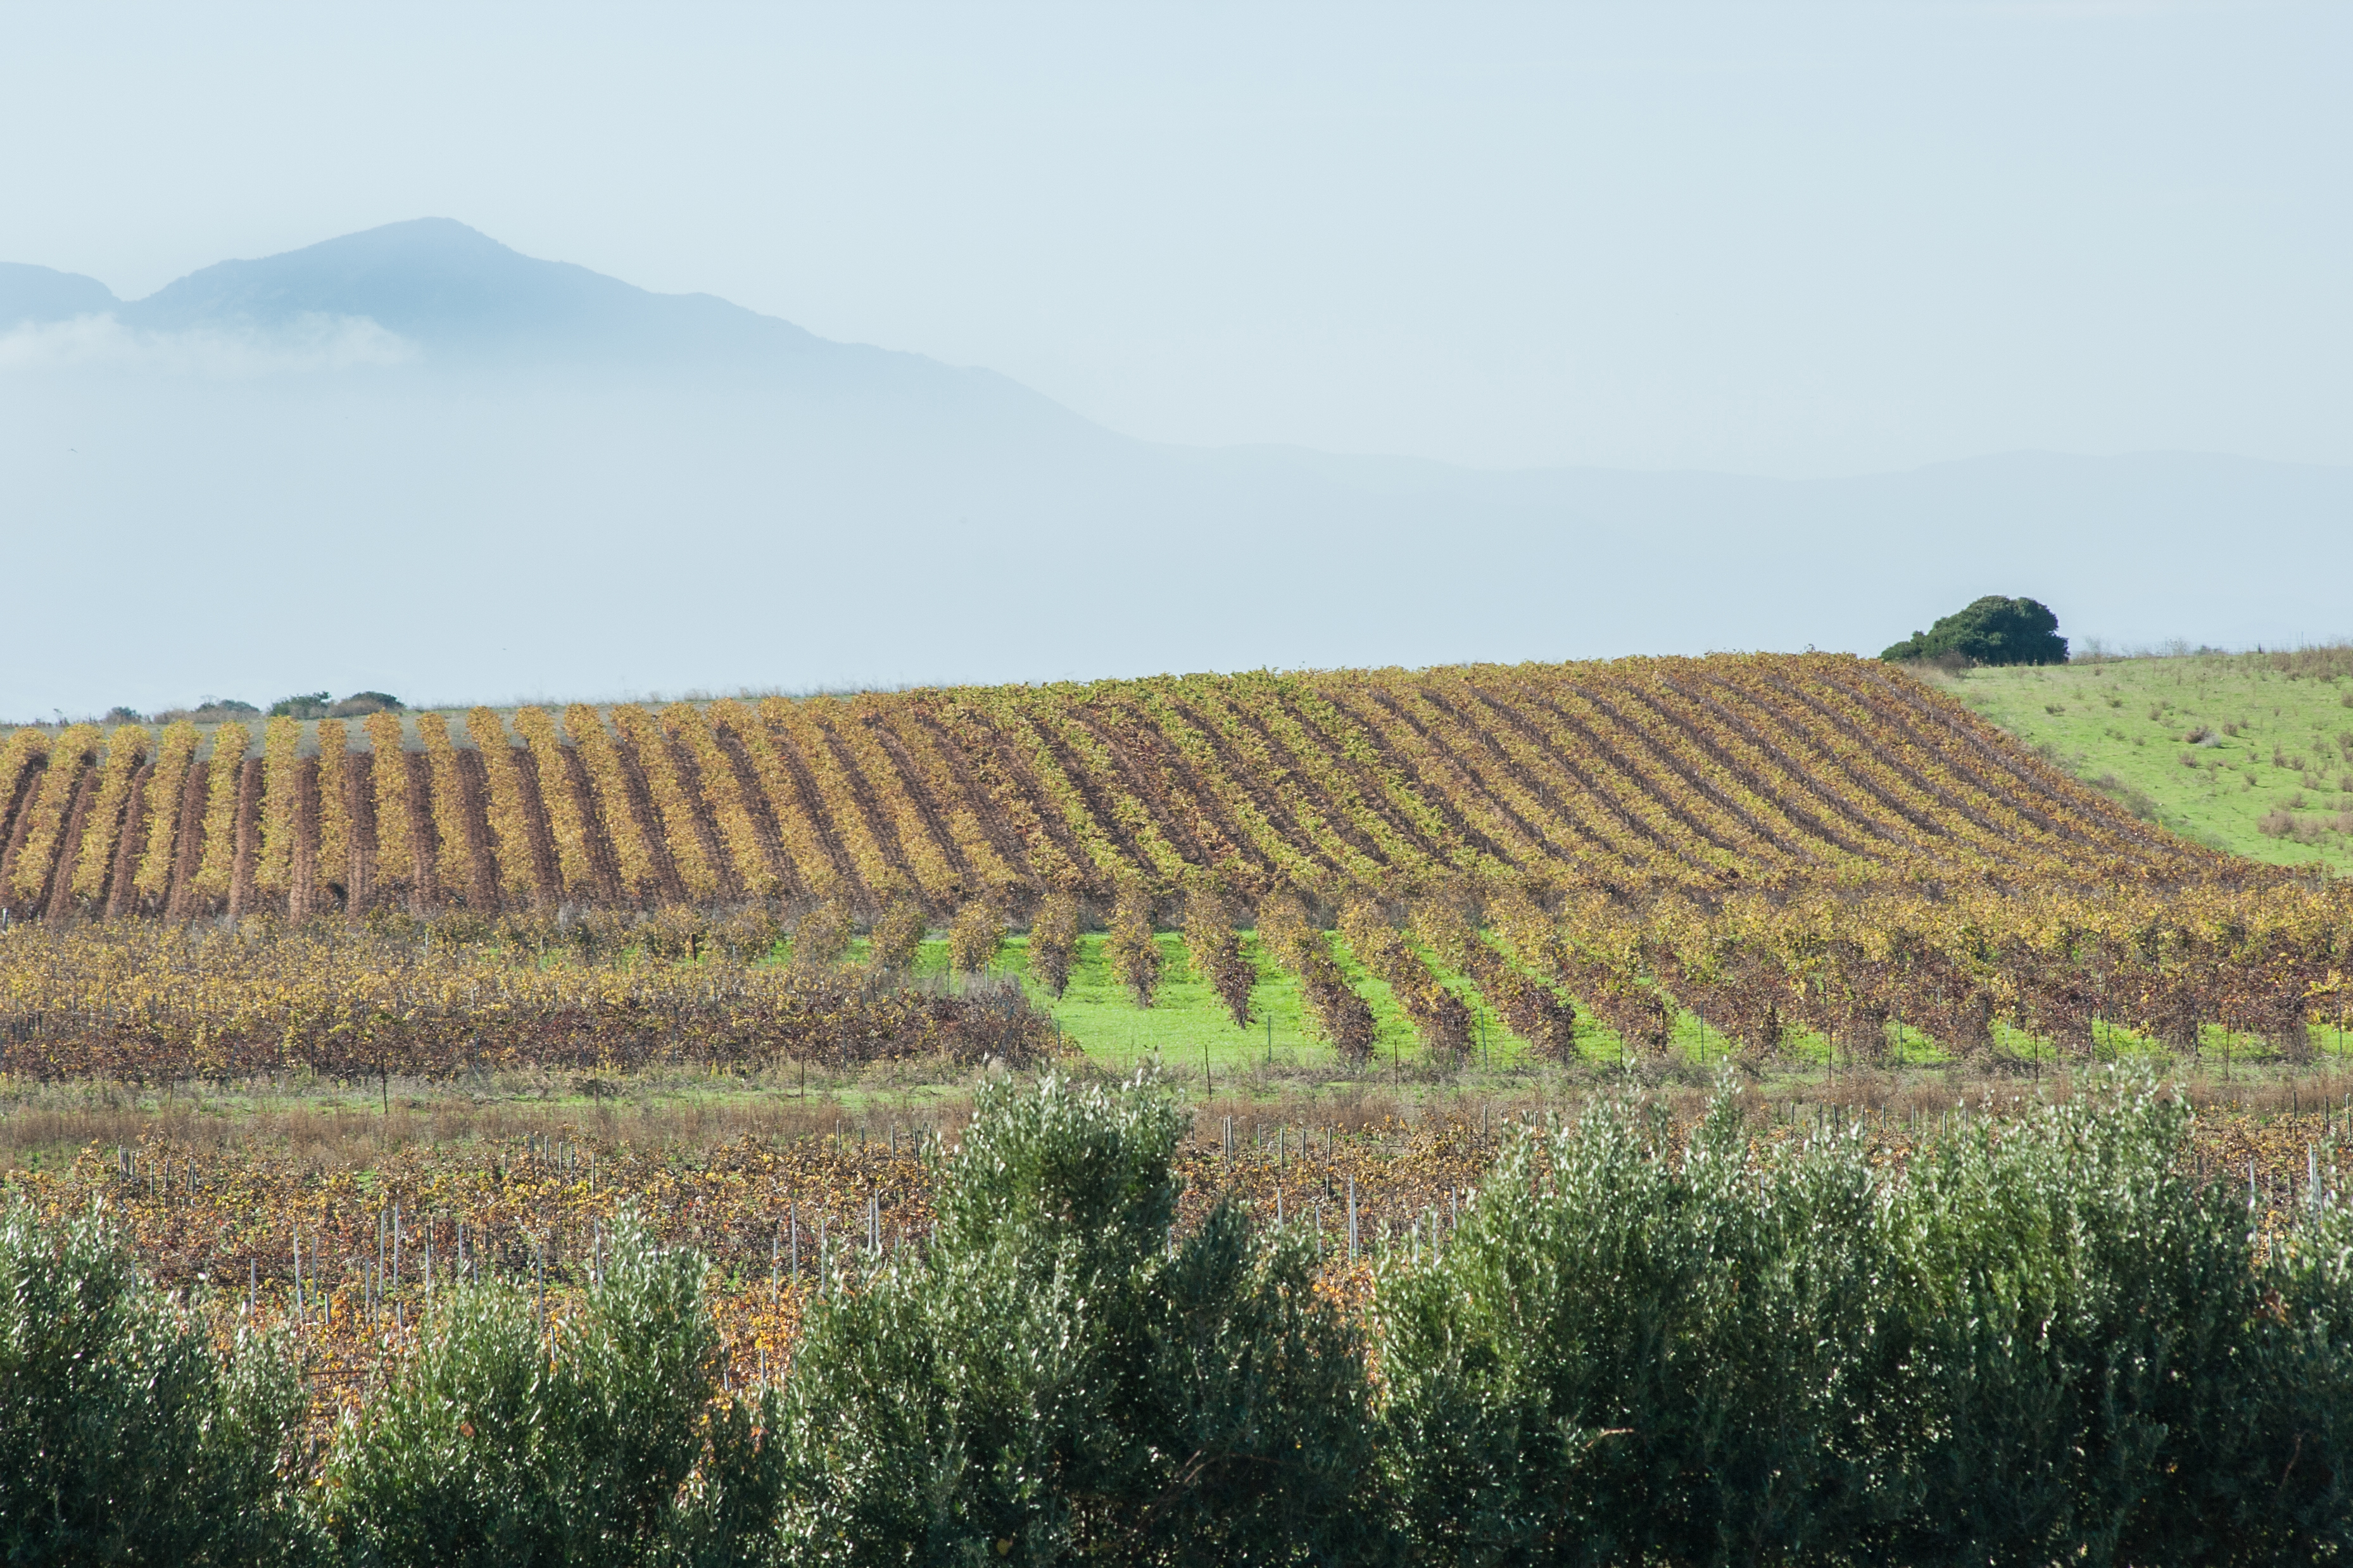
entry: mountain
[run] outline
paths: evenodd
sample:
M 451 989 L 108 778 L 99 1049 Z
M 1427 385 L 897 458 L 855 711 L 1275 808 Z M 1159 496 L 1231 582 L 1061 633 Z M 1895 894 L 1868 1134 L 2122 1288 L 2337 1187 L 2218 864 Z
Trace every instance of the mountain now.
M 23 324 L 57 322 L 117 310 L 121 304 L 110 289 L 97 279 L 29 264 L 0 262 L 0 333 Z
M 572 266 L 524 258 L 458 224 L 426 219 L 198 272 L 129 304 L 91 280 L 26 267 L 1 276 L 0 538 L 16 658 L 0 662 L 0 717 L 373 688 L 426 699 L 1071 677 L 1261 666 L 1412 664 L 1813 646 L 1870 653 L 1986 593 L 2041 598 L 2077 641 L 2276 643 L 2353 633 L 2340 585 L 2353 571 L 2353 471 L 2199 454 L 2003 454 L 1895 473 L 1814 480 L 1588 468 L 1487 472 L 1406 458 L 1157 445 L 1115 434 L 996 374 L 826 339 L 707 296 L 659 296 Z
M 1011 413 L 1048 421 L 1075 419 L 1055 404 L 993 372 L 944 365 L 923 356 L 825 340 L 794 324 L 705 294 L 663 296 L 572 264 L 528 258 L 459 222 L 424 217 L 384 226 L 260 259 L 223 261 L 191 273 L 142 300 L 123 303 L 94 279 L 21 265 L 0 272 L 0 330 L 104 312 L 147 342 L 168 344 L 191 333 L 266 347 L 314 341 L 333 323 L 369 323 L 417 353 L 414 363 L 429 374 L 596 374 L 751 379 L 838 397 L 901 399 L 933 407 L 963 403 L 997 417 Z
M 545 359 L 758 360 L 856 349 L 826 342 L 792 324 L 703 294 L 665 297 L 573 265 L 528 258 L 451 219 L 424 218 L 385 226 L 262 259 L 225 261 L 194 272 L 120 312 L 126 324 L 157 332 L 232 325 L 280 330 L 310 316 L 366 318 L 437 354 L 480 358 L 522 355 Z

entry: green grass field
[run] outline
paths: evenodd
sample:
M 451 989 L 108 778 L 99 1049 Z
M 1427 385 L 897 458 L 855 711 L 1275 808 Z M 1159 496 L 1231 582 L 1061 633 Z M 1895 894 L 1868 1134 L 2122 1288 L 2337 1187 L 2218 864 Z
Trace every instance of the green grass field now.
M 1298 984 L 1261 952 L 1250 931 L 1241 938 L 1259 972 L 1250 1002 L 1253 1021 L 1247 1030 L 1236 1028 L 1208 984 L 1191 973 L 1180 935 L 1161 933 L 1162 975 L 1151 1008 L 1140 1008 L 1109 969 L 1100 934 L 1081 937 L 1064 996 L 1051 999 L 1027 974 L 1027 937 L 1016 935 L 1006 943 L 997 971 L 1020 975 L 1031 995 L 1091 1058 L 1117 1069 L 1158 1057 L 1171 1069 L 1199 1073 L 1205 1067 L 1222 1079 L 1270 1062 L 1279 1069 L 1333 1063 L 1331 1048 L 1307 1033 Z M 1363 970 L 1335 938 L 1335 953 L 1351 982 L 1374 1009 L 1377 1024 L 1376 1061 L 1415 1060 L 1421 1054 L 1413 1028 L 1386 984 Z M 1465 981 L 1440 971 L 1450 986 L 1479 1013 L 1488 1046 L 1487 1059 L 1502 1067 L 1525 1055 L 1526 1044 L 1503 1027 Z M 918 973 L 945 973 L 945 942 L 926 942 L 918 958 Z
M 1983 668 L 1935 679 L 1987 719 L 2049 753 L 2076 774 L 2188 837 L 2248 858 L 2289 866 L 2321 861 L 2339 870 L 2353 870 L 2353 649 L 2327 649 L 2286 656 L 2201 654 L 2031 668 Z
M 1139 1008 L 1109 970 L 1101 934 L 1081 936 L 1065 994 L 1052 999 L 1027 976 L 1027 938 L 1017 934 L 1007 942 L 996 972 L 1020 975 L 1029 993 L 1092 1061 L 1122 1071 L 1157 1057 L 1166 1068 L 1188 1074 L 1211 1073 L 1219 1084 L 1267 1066 L 1279 1075 L 1330 1069 L 1338 1066 L 1331 1047 L 1307 1032 L 1298 984 L 1259 949 L 1253 931 L 1240 933 L 1259 975 L 1250 998 L 1252 1023 L 1247 1030 L 1237 1028 L 1207 983 L 1192 975 L 1180 935 L 1162 933 L 1163 973 L 1151 1008 Z M 1388 985 L 1357 964 L 1343 939 L 1329 937 L 1342 970 L 1373 1009 L 1377 1026 L 1374 1059 L 1357 1070 L 1360 1077 L 1402 1062 L 1411 1068 L 1427 1054 Z M 1504 1025 L 1468 980 L 1430 960 L 1441 981 L 1471 1007 L 1477 1020 L 1479 1042 L 1471 1068 L 1506 1072 L 1532 1062 L 1530 1046 Z M 1579 1012 L 1577 1037 L 1580 1056 L 1599 1068 L 1624 1060 L 1619 1036 Z M 1712 1060 L 1725 1049 L 1725 1039 L 1686 1014 L 1676 1031 L 1675 1050 L 1695 1065 Z M 947 973 L 946 942 L 936 939 L 923 943 L 916 965 L 919 975 Z M 853 943 L 849 962 L 863 961 L 864 939 Z M 1792 1054 L 1806 1059 L 1811 1042 L 1800 1042 Z

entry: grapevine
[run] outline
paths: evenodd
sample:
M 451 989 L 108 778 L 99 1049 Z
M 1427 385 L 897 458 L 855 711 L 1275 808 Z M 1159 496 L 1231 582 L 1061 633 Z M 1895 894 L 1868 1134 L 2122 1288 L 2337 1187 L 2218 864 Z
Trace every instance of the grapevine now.
M 948 932 L 949 963 L 952 972 L 966 975 L 986 974 L 994 964 L 1006 936 L 1007 923 L 1000 911 L 985 899 L 974 899 L 958 910 Z
M 354 839 L 352 822 L 352 791 L 353 780 L 346 723 L 341 719 L 319 720 L 316 729 L 318 750 L 316 789 L 319 802 L 314 874 L 323 885 L 342 889 L 347 898 L 355 888 L 353 868 Z
M 685 744 L 698 772 L 702 795 L 710 803 L 724 848 L 739 883 L 754 897 L 765 897 L 776 890 L 778 879 L 770 864 L 734 764 L 723 749 L 703 712 L 691 703 L 676 702 L 663 709 L 660 721 L 669 733 Z
M 437 874 L 440 895 L 477 901 L 497 886 L 495 868 L 481 861 L 470 826 L 466 788 L 458 754 L 445 715 L 429 710 L 417 714 L 417 723 L 429 765 L 432 837 L 438 846 Z
M 108 739 L 99 790 L 91 808 L 77 855 L 72 896 L 91 905 L 104 896 L 114 868 L 117 837 L 129 831 L 125 819 L 137 772 L 146 759 L 153 738 L 142 725 L 119 725 Z
M 1026 964 L 1030 976 L 1054 998 L 1062 997 L 1067 987 L 1080 922 L 1080 901 L 1071 892 L 1050 892 L 1042 900 L 1030 925 Z
M 29 827 L 16 861 L 13 891 L 28 902 L 37 902 L 49 885 L 53 864 L 59 851 L 69 808 L 98 749 L 101 734 L 96 725 L 79 724 L 65 728 L 48 752 L 48 762 L 38 781 L 37 791 L 28 808 Z
M 196 725 L 183 721 L 166 727 L 161 739 L 156 765 L 148 785 L 147 837 L 134 879 L 137 893 L 160 907 L 171 893 L 179 847 L 177 832 L 186 786 L 201 736 Z
M 1259 914 L 1259 935 L 1276 962 L 1299 980 L 1312 1026 L 1347 1061 L 1359 1064 L 1369 1058 L 1375 1042 L 1375 1021 L 1368 1004 L 1351 988 L 1321 932 L 1309 922 L 1305 909 L 1295 894 L 1285 891 L 1262 900 Z
M 553 719 L 542 708 L 523 707 L 513 715 L 517 732 L 523 738 L 536 766 L 538 793 L 551 826 L 562 888 L 566 894 L 590 893 L 596 886 L 596 874 L 590 852 L 588 819 L 571 784 L 565 749 Z
M 269 720 L 263 727 L 264 771 L 259 856 L 255 877 L 256 887 L 263 892 L 285 894 L 292 888 L 295 842 L 299 815 L 301 721 L 281 715 Z
M 573 704 L 565 710 L 565 726 L 587 769 L 598 820 L 614 852 L 624 888 L 630 894 L 642 900 L 659 892 L 659 879 L 646 830 L 634 810 L 628 778 L 619 752 L 594 708 L 585 704 Z
M 364 723 L 372 746 L 371 775 L 373 783 L 375 837 L 374 871 L 376 881 L 389 887 L 416 887 L 418 881 L 417 867 L 425 853 L 419 804 L 414 798 L 414 782 L 407 762 L 403 723 L 397 715 L 386 710 L 368 714 Z
M 1162 955 L 1154 933 L 1154 900 L 1140 881 L 1132 880 L 1123 887 L 1113 911 L 1104 946 L 1104 955 L 1115 976 L 1126 986 L 1139 1009 L 1152 1006 L 1162 966 Z
M 926 927 L 921 906 L 909 897 L 894 900 L 872 925 L 870 941 L 869 973 L 879 977 L 899 976 L 912 971 Z
M 494 710 L 478 706 L 468 711 L 467 731 L 482 761 L 489 791 L 488 818 L 500 885 L 510 898 L 530 898 L 537 889 L 537 857 L 533 848 L 522 768 Z
M 1249 1005 L 1256 971 L 1243 952 L 1227 902 L 1213 890 L 1199 888 L 1187 896 L 1184 934 L 1189 965 L 1195 975 L 1209 983 L 1238 1028 L 1246 1027 L 1250 1021 Z
M 613 722 L 637 762 L 639 773 L 645 780 L 662 826 L 661 837 L 690 900 L 708 902 L 719 892 L 718 871 L 702 843 L 692 803 L 671 754 L 663 726 L 641 706 L 623 703 L 613 710 Z
M 207 900 L 228 899 L 235 869 L 236 819 L 246 758 L 252 741 L 244 724 L 227 721 L 214 731 L 202 822 L 201 857 L 193 886 L 194 894 Z
M 1468 1007 L 1442 984 L 1418 953 L 1414 952 L 1377 904 L 1361 898 L 1343 908 L 1340 930 L 1357 960 L 1387 984 L 1416 1028 L 1425 1048 L 1444 1059 L 1460 1059 L 1471 1044 L 1472 1017 Z

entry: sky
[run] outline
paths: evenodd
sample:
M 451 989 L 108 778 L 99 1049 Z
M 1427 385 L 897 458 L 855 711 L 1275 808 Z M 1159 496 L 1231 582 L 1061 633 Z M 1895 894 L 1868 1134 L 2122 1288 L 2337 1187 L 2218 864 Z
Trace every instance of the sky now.
M 131 299 L 224 257 L 261 257 L 399 218 L 453 216 L 509 245 L 666 291 L 708 291 L 831 336 L 995 369 L 1127 436 L 1186 445 L 1286 444 L 1496 468 L 1583 466 L 1828 478 L 2031 448 L 2089 456 L 2182 450 L 2327 465 L 2353 464 L 2352 6 L 2233 4 L 1178 5 L 34 5 L 9 0 L 0 27 L 0 258 L 91 274 Z

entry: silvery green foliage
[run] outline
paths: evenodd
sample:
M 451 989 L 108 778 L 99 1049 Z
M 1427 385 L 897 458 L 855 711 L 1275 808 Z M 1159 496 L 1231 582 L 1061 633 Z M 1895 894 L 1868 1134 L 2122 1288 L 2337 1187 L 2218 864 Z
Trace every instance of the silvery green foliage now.
M 301 1517 L 288 1503 L 280 1472 L 291 1462 L 304 1402 L 294 1359 L 278 1338 L 239 1333 L 224 1359 L 204 1326 L 142 1279 L 111 1227 L 96 1215 L 48 1226 L 20 1204 L 0 1215 L 0 1561 L 255 1565 L 297 1559 L 307 1547 Z
M 1385 1469 L 1409 1535 L 1430 1560 L 1468 1563 L 2262 1563 L 2344 1550 L 2353 1307 L 2345 1213 L 2331 1209 L 2259 1258 L 2240 1188 L 2200 1181 L 2188 1158 L 2188 1110 L 2129 1080 L 2017 1122 L 1980 1122 L 1939 1142 L 1901 1174 L 1875 1163 L 1854 1130 L 1771 1147 L 1753 1143 L 1729 1094 L 1682 1146 L 1655 1110 L 1597 1102 L 1571 1127 L 1510 1151 L 1440 1257 L 1386 1277 L 1376 1305 Z
M 1169 1094 L 1145 1077 L 1113 1092 L 1046 1078 L 1031 1089 L 1000 1082 L 987 1089 L 960 1149 L 938 1173 L 939 1237 L 927 1257 L 886 1267 L 814 1312 L 789 1384 L 783 1556 L 793 1563 L 1357 1563 L 1380 1560 L 1388 1541 L 1370 1482 L 1369 1412 L 1358 1344 L 1346 1321 L 1312 1289 L 1313 1254 L 1302 1241 L 1257 1236 L 1241 1212 L 1220 1206 L 1196 1233 L 1170 1246 L 1178 1189 L 1171 1163 L 1187 1118 Z
M 1897 1504 L 1899 1481 L 1876 1463 L 1888 1433 L 1915 1424 L 1909 1410 L 1886 1399 L 1898 1387 L 1896 1352 L 1872 1333 L 1884 1300 L 1892 1216 L 1870 1169 L 1841 1142 L 1820 1142 L 1776 1161 L 1752 1159 L 1736 1104 L 1726 1097 L 1681 1150 L 1662 1111 L 1604 1100 L 1548 1139 L 1524 1136 L 1504 1156 L 1434 1262 L 1389 1273 L 1375 1308 L 1387 1400 L 1385 1464 L 1416 1544 L 1433 1561 L 1511 1563 L 1752 1561 L 1801 1553 L 1812 1541 L 1850 1537 Z
M 1893 1540 L 1906 1563 L 2267 1563 L 2325 1555 L 2348 1545 L 2347 1415 L 2353 1380 L 2344 1347 L 2353 1331 L 2353 1298 L 2343 1266 L 2347 1216 L 2333 1207 L 2261 1249 L 2241 1183 L 2200 1180 L 2189 1154 L 2189 1110 L 2146 1083 L 2127 1079 L 2008 1126 L 1982 1121 L 1937 1144 L 1894 1189 L 1901 1246 L 1887 1331 L 1907 1342 L 1906 1379 L 1926 1421 L 1908 1444 L 1915 1498 Z
M 324 1480 L 326 1522 L 350 1561 L 361 1564 L 632 1564 L 655 1559 L 673 1529 L 678 1494 L 702 1447 L 701 1416 L 718 1380 L 718 1335 L 701 1290 L 704 1262 L 691 1251 L 661 1249 L 632 1217 L 617 1223 L 607 1266 L 579 1308 L 545 1333 L 525 1292 L 503 1282 L 454 1289 L 430 1320 L 418 1351 L 341 1431 Z

